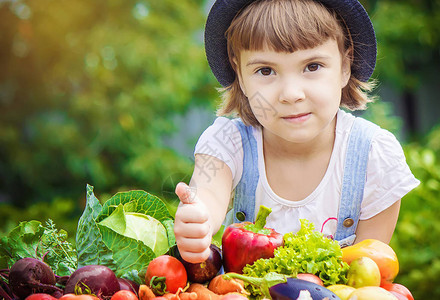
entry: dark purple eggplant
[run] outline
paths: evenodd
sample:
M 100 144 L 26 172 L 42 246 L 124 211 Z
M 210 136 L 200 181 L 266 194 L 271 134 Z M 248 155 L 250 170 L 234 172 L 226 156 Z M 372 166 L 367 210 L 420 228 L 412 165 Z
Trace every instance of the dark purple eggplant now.
M 312 282 L 300 279 L 294 278 L 287 278 L 287 282 L 277 284 L 269 288 L 270 297 L 274 300 L 295 300 L 299 297 L 300 291 L 304 290 L 308 290 L 313 300 L 321 300 L 327 297 L 330 300 L 341 300 L 338 296 L 326 288 L 322 286 Z

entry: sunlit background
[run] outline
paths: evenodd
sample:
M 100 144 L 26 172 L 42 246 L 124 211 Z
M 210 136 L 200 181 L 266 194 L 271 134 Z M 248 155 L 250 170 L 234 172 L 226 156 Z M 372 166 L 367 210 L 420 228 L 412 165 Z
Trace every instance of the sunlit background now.
M 189 181 L 193 160 L 192 151 L 198 136 L 214 120 L 219 86 L 210 71 L 205 58 L 203 43 L 204 21 L 213 1 L 191 0 L 156 0 L 146 1 L 118 0 L 0 0 L 0 232 L 4 235 L 21 221 L 35 219 L 43 221 L 49 218 L 74 237 L 79 216 L 83 208 L 87 183 L 93 186 L 99 199 L 103 202 L 118 191 L 141 189 L 161 197 L 174 207 L 176 200 L 173 192 L 176 181 Z M 409 287 L 417 299 L 435 299 L 440 297 L 440 222 L 437 216 L 440 206 L 440 129 L 438 125 L 440 109 L 440 0 L 372 0 L 362 2 L 372 17 L 379 43 L 378 64 L 373 77 L 380 82 L 375 92 L 380 98 L 362 115 L 394 133 L 403 145 L 411 168 L 423 184 L 403 199 L 400 219 L 392 243 L 401 261 L 401 271 L 398 280 Z

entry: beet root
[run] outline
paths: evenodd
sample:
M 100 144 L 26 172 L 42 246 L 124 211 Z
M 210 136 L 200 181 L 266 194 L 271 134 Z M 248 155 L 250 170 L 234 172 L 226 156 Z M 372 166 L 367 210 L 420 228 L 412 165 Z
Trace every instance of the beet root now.
M 139 285 L 135 282 L 131 280 L 123 278 L 118 278 L 119 283 L 120 287 L 120 290 L 127 290 L 133 292 L 137 297 L 139 289 Z
M 85 291 L 89 289 L 91 292 L 100 298 L 106 298 L 111 296 L 115 293 L 120 290 L 119 282 L 116 276 L 113 271 L 109 268 L 105 266 L 99 265 L 88 265 L 80 268 L 73 272 L 70 277 L 66 284 L 64 291 L 65 294 L 74 293 L 76 286 L 82 290 Z
M 15 262 L 10 269 L 9 278 L 9 285 L 13 293 L 18 297 L 23 299 L 32 294 L 37 293 L 46 293 L 51 294 L 60 290 L 59 288 L 55 286 L 56 282 L 55 275 L 50 267 L 42 261 L 37 259 L 27 257 L 29 258 L 23 258 Z

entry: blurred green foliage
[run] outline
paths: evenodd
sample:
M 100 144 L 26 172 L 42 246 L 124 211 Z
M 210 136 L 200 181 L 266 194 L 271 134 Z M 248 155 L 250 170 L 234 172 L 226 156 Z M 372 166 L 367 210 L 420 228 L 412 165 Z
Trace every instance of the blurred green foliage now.
M 413 294 L 415 299 L 440 299 L 440 288 L 438 284 L 438 278 L 440 278 L 440 222 L 437 215 L 440 210 L 440 124 L 421 140 L 403 145 L 408 164 L 413 173 L 421 182 L 419 186 L 403 197 L 397 226 L 390 244 L 397 254 L 400 265 L 400 271 L 395 281 L 408 287 Z M 393 115 L 393 107 L 390 103 L 379 101 L 369 108 L 362 116 L 370 120 L 384 128 L 398 135 L 402 124 L 401 120 Z
M 37 220 L 44 223 L 50 218 L 55 223 L 58 229 L 64 229 L 67 233 L 69 242 L 75 243 L 75 236 L 79 217 L 76 212 L 78 209 L 72 199 L 56 197 L 49 203 L 45 203 L 37 202 L 29 205 L 24 209 L 8 204 L 2 204 L 0 211 L 0 236 L 6 236 L 11 230 L 17 226 L 20 221 L 24 221 Z
M 175 114 L 183 115 L 194 106 L 214 108 L 218 85 L 209 71 L 203 48 L 203 28 L 206 15 L 204 0 L 97 0 L 93 1 L 41 0 L 2 0 L 0 7 L 0 234 L 7 232 L 21 220 L 40 220 L 53 219 L 58 228 L 64 229 L 74 236 L 79 215 L 84 206 L 86 183 L 95 186 L 98 197 L 103 202 L 119 190 L 142 189 L 168 200 L 172 213 L 176 204 L 173 191 L 176 181 L 187 180 L 192 170 L 192 161 L 171 149 L 164 142 L 164 138 L 177 131 Z M 422 184 L 402 200 L 401 215 L 391 244 L 399 256 L 401 268 L 397 281 L 409 287 L 417 299 L 440 299 L 440 288 L 436 285 L 440 274 L 440 223 L 436 217 L 440 203 L 440 127 L 425 137 L 415 134 L 404 145 L 410 167 Z M 391 86 L 400 94 L 412 94 L 440 68 L 440 0 L 360 0 L 371 14 L 378 40 L 378 61 L 374 75 L 381 85 Z M 364 116 L 399 136 L 405 121 L 394 116 L 395 108 L 390 103 L 379 101 L 370 105 Z
M 403 198 L 399 220 L 391 244 L 398 256 L 400 264 L 400 272 L 396 280 L 407 286 L 413 293 L 415 299 L 440 299 L 440 287 L 437 282 L 440 277 L 440 222 L 438 216 L 440 208 L 440 126 L 438 126 L 420 143 L 413 143 L 406 146 L 405 151 L 408 163 L 416 177 L 422 182 L 419 186 Z
M 71 1 L 55 0 L 19 1 L 0 2 L 0 134 L 0 189 L 2 200 L 22 207 L 37 201 L 50 201 L 56 197 L 83 199 L 86 183 L 94 184 L 97 191 L 108 193 L 130 188 L 146 189 L 157 194 L 174 188 L 166 178 L 173 174 L 190 174 L 192 162 L 165 146 L 161 137 L 176 130 L 171 117 L 175 114 L 183 113 L 192 105 L 197 105 L 216 91 L 211 91 L 212 81 L 204 56 L 202 31 L 204 19 L 201 1 L 188 0 L 182 1 L 163 0 L 159 1 Z
M 395 281 L 405 285 L 410 289 L 416 299 L 440 299 L 440 288 L 437 281 L 440 276 L 440 222 L 437 215 L 440 210 L 440 129 L 439 124 L 425 136 L 413 131 L 410 140 L 404 144 L 407 161 L 414 174 L 422 183 L 403 198 L 399 219 L 391 244 L 398 256 L 400 264 L 400 271 Z M 431 78 L 436 78 L 440 64 L 440 0 L 366 0 L 362 2 L 370 12 L 378 40 L 378 59 L 374 77 L 379 79 L 380 85 L 389 84 L 401 94 L 413 94 L 426 82 L 437 85 Z M 391 131 L 402 141 L 401 129 L 405 121 L 397 118 L 393 115 L 394 107 L 386 102 L 379 101 L 371 106 L 363 116 Z M 440 101 L 437 92 L 431 101 Z
M 375 73 L 380 79 L 392 84 L 400 90 L 410 89 L 415 89 L 419 87 L 421 82 L 428 79 L 436 71 L 432 66 L 440 63 L 438 51 L 440 44 L 440 1 L 436 0 L 380 0 L 376 1 L 360 1 L 363 2 L 375 2 L 370 11 L 374 26 L 377 32 L 378 52 L 378 56 L 377 67 Z
M 421 81 L 425 80 L 437 71 L 432 66 L 439 63 L 440 56 L 438 52 L 440 44 L 440 4 L 440 0 L 360 0 L 369 13 L 376 31 L 378 46 L 378 58 L 374 76 L 379 78 L 381 82 L 392 83 L 398 90 L 412 89 L 417 88 Z

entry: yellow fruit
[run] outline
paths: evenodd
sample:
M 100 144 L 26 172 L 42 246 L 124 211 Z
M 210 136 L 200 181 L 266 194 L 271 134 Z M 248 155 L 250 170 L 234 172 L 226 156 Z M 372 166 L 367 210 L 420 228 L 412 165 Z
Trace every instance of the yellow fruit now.
M 380 287 L 372 286 L 365 286 L 367 287 L 362 287 L 355 290 L 350 296 L 348 300 L 398 300 L 398 298 L 391 293 Z
M 327 290 L 328 289 L 338 296 L 341 300 L 348 300 L 350 295 L 356 290 L 355 288 L 347 285 L 341 284 L 337 284 L 333 285 L 327 286 Z
M 380 286 L 381 280 L 381 276 L 379 268 L 375 262 L 375 261 L 368 257 L 360 257 L 351 262 L 350 267 L 347 274 L 347 285 L 351 286 L 355 288 L 359 288 L 365 286 Z
M 393 249 L 387 244 L 375 239 L 367 239 L 351 246 L 346 247 L 342 249 L 343 256 L 342 258 L 346 263 L 351 264 L 352 261 L 360 257 L 368 257 L 374 260 L 378 266 L 381 274 L 381 284 L 384 284 L 388 282 L 392 282 L 397 275 L 399 271 L 399 264 L 397 256 Z

